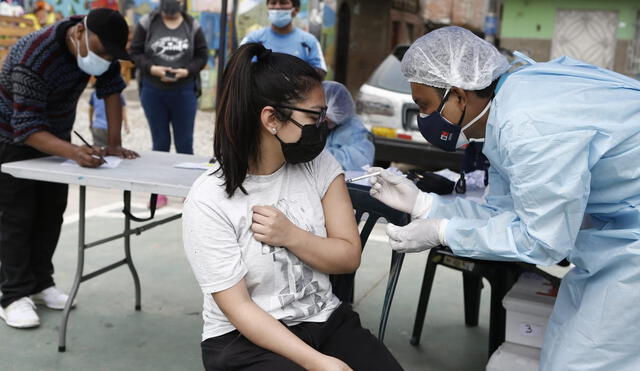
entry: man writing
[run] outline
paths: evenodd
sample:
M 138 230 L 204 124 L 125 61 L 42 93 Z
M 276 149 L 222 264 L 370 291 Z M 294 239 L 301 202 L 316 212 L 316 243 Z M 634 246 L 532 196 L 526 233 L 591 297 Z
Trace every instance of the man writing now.
M 0 72 L 0 163 L 29 159 L 52 155 L 68 158 L 85 167 L 98 167 L 101 163 L 100 155 L 114 155 L 131 159 L 139 156 L 134 152 L 121 147 L 120 129 L 122 110 L 119 95 L 126 85 L 120 76 L 118 59 L 129 59 L 125 49 L 129 30 L 124 19 L 118 12 L 108 9 L 94 9 L 86 16 L 75 16 L 23 37 L 12 48 Z M 35 311 L 34 301 L 53 309 L 63 309 L 69 297 L 54 284 L 52 257 L 58 240 L 67 199 L 68 185 L 13 178 L 10 174 L 0 173 L 0 281 L 2 293 L 0 300 L 0 316 L 10 326 L 20 328 L 39 326 L 39 319 Z M 108 124 L 108 146 L 97 149 L 70 143 L 70 135 L 74 121 L 77 103 L 91 75 L 97 77 L 96 87 L 99 97 L 105 99 Z

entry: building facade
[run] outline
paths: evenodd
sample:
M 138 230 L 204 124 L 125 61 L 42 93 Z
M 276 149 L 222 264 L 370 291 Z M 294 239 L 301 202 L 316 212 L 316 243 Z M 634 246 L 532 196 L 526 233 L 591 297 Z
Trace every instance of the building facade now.
M 335 80 L 344 83 L 352 92 L 356 92 L 362 84 L 366 82 L 375 69 L 397 45 L 409 44 L 424 33 L 424 20 L 421 15 L 421 7 L 420 0 L 343 0 L 337 3 L 336 17 L 337 21 L 335 43 L 334 74 Z
M 500 46 L 508 49 L 522 51 L 536 60 L 545 61 L 565 55 L 624 74 L 636 76 L 640 73 L 640 33 L 640 1 L 636 0 L 557 0 L 553 1 L 519 0 L 502 0 L 501 12 Z
M 424 19 L 437 24 L 448 24 L 465 25 L 471 28 L 479 30 L 483 29 L 485 17 L 489 4 L 489 0 L 422 0 L 422 15 Z

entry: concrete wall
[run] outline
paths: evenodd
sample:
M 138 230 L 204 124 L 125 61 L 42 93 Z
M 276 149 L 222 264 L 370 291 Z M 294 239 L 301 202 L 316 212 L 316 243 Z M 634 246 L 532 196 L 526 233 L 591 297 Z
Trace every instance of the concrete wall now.
M 551 39 L 516 38 L 508 38 L 502 37 L 500 40 L 500 47 L 512 50 L 521 51 L 537 61 L 547 61 L 550 59 L 551 47 Z
M 569 9 L 584 10 L 607 10 L 618 11 L 619 23 L 617 38 L 624 40 L 632 40 L 635 36 L 635 28 L 637 13 L 640 9 L 640 0 L 609 0 L 605 1 L 597 0 L 503 0 L 503 10 L 501 26 L 501 37 L 508 38 L 537 39 L 552 39 L 554 31 L 556 11 Z

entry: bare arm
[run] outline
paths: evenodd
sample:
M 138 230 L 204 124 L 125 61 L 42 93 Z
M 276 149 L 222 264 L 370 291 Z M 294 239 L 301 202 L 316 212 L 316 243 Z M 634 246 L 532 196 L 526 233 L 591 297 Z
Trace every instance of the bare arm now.
M 298 227 L 292 223 L 277 209 L 267 206 L 255 206 L 252 229 L 257 240 L 273 246 L 283 246 L 287 248 L 301 260 L 318 271 L 329 274 L 352 273 L 360 266 L 361 248 L 360 240 L 352 206 L 344 180 L 344 176 L 340 175 L 333 180 L 322 200 L 327 234 L 326 238 L 315 235 Z
M 29 135 L 25 141 L 26 144 L 42 152 L 52 155 L 68 158 L 74 160 L 80 165 L 86 167 L 96 167 L 100 166 L 102 162 L 97 156 L 101 155 L 100 151 L 91 147 L 84 146 L 80 147 L 60 139 L 54 135 L 47 131 L 40 131 Z
M 214 300 L 225 315 L 238 331 L 254 344 L 278 354 L 309 370 L 349 370 L 348 366 L 336 359 L 325 355 L 314 349 L 291 332 L 282 324 L 254 303 L 250 298 L 244 278 L 230 288 L 212 294 Z
M 121 146 L 121 135 L 122 113 L 122 103 L 119 94 L 111 94 L 104 98 L 108 127 L 108 142 L 109 146 L 117 147 Z
M 140 157 L 136 152 L 122 148 L 121 143 L 121 129 L 123 112 L 121 99 L 119 94 L 112 94 L 104 97 L 105 107 L 108 125 L 108 145 L 107 154 L 111 154 L 130 159 Z
M 92 128 L 93 124 L 93 120 L 94 108 L 91 104 L 89 107 L 89 116 L 90 124 L 90 128 Z

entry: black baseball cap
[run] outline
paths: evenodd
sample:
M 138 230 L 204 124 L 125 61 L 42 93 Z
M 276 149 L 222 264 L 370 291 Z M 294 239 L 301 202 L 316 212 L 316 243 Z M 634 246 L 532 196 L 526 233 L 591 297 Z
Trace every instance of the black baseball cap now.
M 112 56 L 114 60 L 132 60 L 126 50 L 126 45 L 128 40 L 129 30 L 128 26 L 123 16 L 117 11 L 107 8 L 98 8 L 90 11 L 86 18 L 86 25 L 90 31 L 96 34 L 105 48 L 107 53 Z

